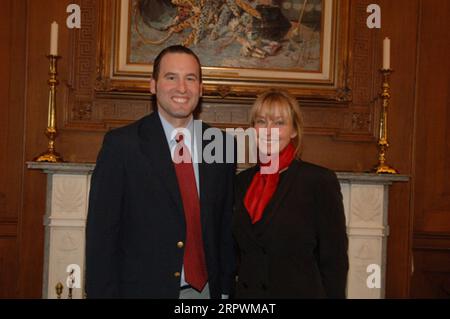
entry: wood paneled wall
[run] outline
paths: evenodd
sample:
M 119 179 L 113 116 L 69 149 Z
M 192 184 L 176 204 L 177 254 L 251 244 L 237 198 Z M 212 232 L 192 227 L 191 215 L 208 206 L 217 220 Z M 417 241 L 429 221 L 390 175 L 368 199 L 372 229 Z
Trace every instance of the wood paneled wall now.
M 19 246 L 21 244 L 20 225 L 22 213 L 22 196 L 24 165 L 24 147 L 23 143 L 24 133 L 26 58 L 25 50 L 26 46 L 26 1 L 12 1 L 2 1 L 2 9 L 0 13 L 0 43 L 1 47 L 0 54 L 0 100 L 0 296 L 12 298 L 18 296 L 18 282 Z
M 411 175 L 413 163 L 412 156 L 413 144 L 416 65 L 418 32 L 417 28 L 420 0 L 406 1 L 396 1 L 386 0 L 380 3 L 382 7 L 382 34 L 392 39 L 392 53 L 391 66 L 394 70 L 391 79 L 392 94 L 389 114 L 390 146 L 388 158 L 399 172 Z M 386 297 L 409 297 L 411 269 L 411 238 L 413 215 L 413 210 L 410 193 L 411 189 L 411 183 L 394 184 L 390 190 L 389 217 L 390 232 L 388 242 L 386 292 Z
M 350 51 L 353 63 L 349 80 L 352 85 L 353 101 L 348 105 L 336 107 L 303 105 L 307 127 L 305 139 L 304 159 L 341 171 L 369 171 L 378 159 L 375 139 L 378 120 L 379 102 L 373 102 L 380 89 L 381 44 L 384 36 L 392 38 L 392 96 L 389 117 L 389 162 L 403 174 L 412 174 L 412 182 L 393 185 L 390 193 L 387 280 L 387 297 L 423 296 L 417 293 L 427 284 L 427 296 L 444 296 L 434 291 L 435 287 L 445 287 L 433 283 L 448 280 L 448 274 L 441 274 L 442 262 L 448 261 L 449 203 L 449 135 L 444 126 L 449 120 L 449 55 L 448 23 L 444 18 L 449 6 L 448 0 L 375 0 L 382 7 L 382 30 L 370 30 L 365 27 L 366 7 L 375 1 L 363 0 L 350 0 Z M 0 57 L 9 63 L 0 63 L 0 104 L 0 297 L 41 297 L 44 230 L 42 225 L 45 206 L 46 179 L 43 173 L 26 169 L 25 163 L 46 149 L 46 139 L 43 133 L 47 122 L 47 83 L 48 64 L 45 56 L 49 49 L 50 23 L 55 19 L 60 25 L 59 51 L 62 58 L 59 64 L 59 75 L 57 124 L 60 129 L 57 147 L 67 161 L 94 162 L 107 127 L 122 125 L 148 111 L 148 97 L 126 98 L 117 103 L 118 113 L 103 113 L 111 110 L 109 97 L 97 99 L 93 93 L 96 74 L 96 9 L 99 3 L 95 0 L 5 0 L 0 13 Z M 83 11 L 81 30 L 69 30 L 64 27 L 67 15 L 66 8 L 69 3 L 79 3 Z M 225 112 L 242 107 L 211 100 L 203 113 L 204 118 L 213 118 L 209 104 Z M 99 113 L 112 115 L 102 129 L 94 122 Z M 413 237 L 414 241 L 415 279 L 411 287 Z M 437 275 L 430 279 L 423 274 L 431 269 Z M 322 129 L 334 125 L 335 129 Z
M 411 296 L 421 298 L 450 298 L 450 58 L 450 21 L 448 17 L 450 10 L 450 2 L 445 0 L 435 0 L 431 1 L 422 1 L 420 11 L 417 75 L 416 122 L 414 132 L 414 159 L 412 195 L 414 210 L 413 254 L 414 266 L 414 273 L 411 289 Z

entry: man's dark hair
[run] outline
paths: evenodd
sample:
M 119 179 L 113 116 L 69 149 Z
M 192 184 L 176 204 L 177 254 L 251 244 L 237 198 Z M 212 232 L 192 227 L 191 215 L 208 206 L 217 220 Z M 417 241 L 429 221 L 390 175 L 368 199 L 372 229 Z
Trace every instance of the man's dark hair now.
M 166 48 L 162 50 L 154 60 L 152 77 L 155 81 L 158 79 L 160 68 L 160 64 L 162 59 L 166 54 L 173 53 L 182 53 L 190 55 L 194 57 L 198 63 L 199 69 L 200 82 L 202 82 L 202 72 L 201 65 L 200 61 L 198 57 L 193 51 L 188 48 L 181 45 L 174 45 L 172 46 L 166 47 Z

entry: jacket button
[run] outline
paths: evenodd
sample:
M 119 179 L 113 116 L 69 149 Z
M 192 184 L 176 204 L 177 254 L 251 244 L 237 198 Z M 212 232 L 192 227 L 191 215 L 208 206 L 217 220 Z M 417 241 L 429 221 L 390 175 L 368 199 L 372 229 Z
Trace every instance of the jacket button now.
M 177 278 L 181 276 L 180 272 L 175 272 L 174 274 L 174 278 L 175 277 Z
M 262 290 L 266 291 L 267 289 L 266 283 L 265 285 L 264 283 L 262 284 L 261 285 Z
M 177 247 L 180 248 L 180 249 L 184 247 L 184 243 L 181 241 L 180 240 L 177 244 Z

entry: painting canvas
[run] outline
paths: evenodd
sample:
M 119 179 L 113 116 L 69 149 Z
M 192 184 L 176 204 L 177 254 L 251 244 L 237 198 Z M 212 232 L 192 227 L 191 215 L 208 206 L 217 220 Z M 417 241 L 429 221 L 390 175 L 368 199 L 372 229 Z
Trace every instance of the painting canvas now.
M 257 5 L 253 8 L 253 1 L 223 1 L 215 0 L 203 1 L 133 0 L 129 3 L 133 12 L 130 22 L 130 63 L 142 64 L 148 62 L 149 56 L 154 56 L 163 46 L 181 43 L 190 47 L 201 57 L 202 65 L 210 67 L 216 66 L 242 68 L 294 69 L 300 71 L 321 71 L 321 61 L 323 0 L 289 0 L 256 1 Z
M 182 44 L 193 50 L 201 59 L 205 83 L 229 85 L 235 87 L 257 87 L 262 84 L 280 86 L 301 87 L 307 85 L 331 84 L 335 82 L 337 6 L 336 0 L 116 0 L 114 9 L 113 60 L 113 78 L 148 78 L 152 71 L 152 62 L 157 54 L 165 47 L 175 44 Z

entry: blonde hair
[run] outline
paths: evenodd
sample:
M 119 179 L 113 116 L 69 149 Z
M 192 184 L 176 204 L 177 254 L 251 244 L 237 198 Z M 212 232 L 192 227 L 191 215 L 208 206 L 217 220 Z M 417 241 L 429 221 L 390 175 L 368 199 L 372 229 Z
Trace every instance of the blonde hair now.
M 299 104 L 297 100 L 292 95 L 285 91 L 280 89 L 271 89 L 260 94 L 255 101 L 250 112 L 250 121 L 252 126 L 254 126 L 256 117 L 262 114 L 265 109 L 270 117 L 274 117 L 278 112 L 287 118 L 285 119 L 292 121 L 292 124 L 297 134 L 293 139 L 293 143 L 296 151 L 296 158 L 300 158 L 302 147 L 303 123 L 303 119 Z

